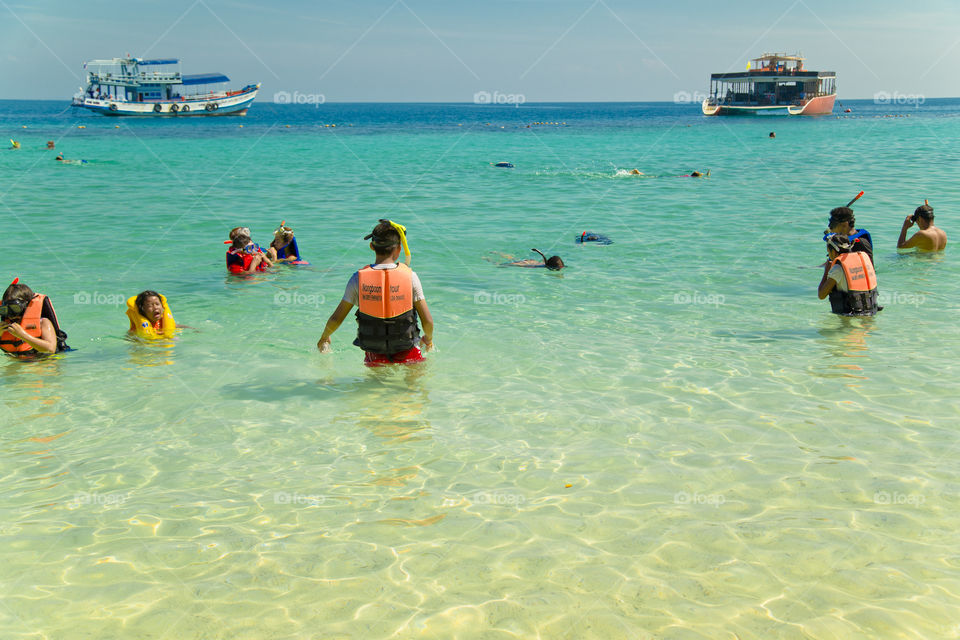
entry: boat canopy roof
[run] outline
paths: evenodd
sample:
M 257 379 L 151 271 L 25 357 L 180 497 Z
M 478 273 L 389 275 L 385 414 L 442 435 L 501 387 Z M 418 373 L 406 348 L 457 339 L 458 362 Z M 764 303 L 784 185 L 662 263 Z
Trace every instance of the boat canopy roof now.
M 192 85 L 211 84 L 229 82 L 229 78 L 223 74 L 217 73 L 207 73 L 201 74 L 182 75 L 182 85 Z
M 806 59 L 799 54 L 795 55 L 791 55 L 778 53 L 764 53 L 760 57 L 752 59 L 755 62 L 769 61 L 776 62 L 783 62 L 790 61 L 801 62 Z
M 152 59 L 148 60 L 138 59 L 134 59 L 138 64 L 142 66 L 163 65 L 179 64 L 179 59 Z

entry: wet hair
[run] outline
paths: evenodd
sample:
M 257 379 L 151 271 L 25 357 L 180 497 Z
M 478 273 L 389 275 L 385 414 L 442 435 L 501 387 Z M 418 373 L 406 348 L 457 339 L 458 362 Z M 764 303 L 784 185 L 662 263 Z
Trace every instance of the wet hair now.
M 288 244 L 294 238 L 294 234 L 293 230 L 287 227 L 282 227 L 275 232 L 273 241 L 272 241 L 270 246 L 278 249 Z
M 565 266 L 562 260 L 559 256 L 553 256 L 545 261 L 545 265 L 547 269 L 554 270 L 560 270 Z
M 36 295 L 34 291 L 29 287 L 26 284 L 10 284 L 3 293 L 2 302 L 15 301 L 25 304 L 29 303 Z
M 155 297 L 162 301 L 159 293 L 151 290 L 146 290 L 137 295 L 135 302 L 135 306 L 142 316 L 146 317 L 144 310 L 144 305 L 148 298 Z
M 829 227 L 832 228 L 838 224 L 844 222 L 848 222 L 853 223 L 854 219 L 854 211 L 848 207 L 838 207 L 830 210 L 830 216 Z
M 913 215 L 914 222 L 918 218 L 922 218 L 928 222 L 932 222 L 934 218 L 934 214 L 933 209 L 930 205 L 926 204 L 917 208 Z
M 850 241 L 848 236 L 834 233 L 827 236 L 826 241 L 828 248 L 833 250 L 840 254 L 849 253 L 853 251 L 853 243 Z
M 246 227 L 236 227 L 232 229 L 229 233 L 229 239 L 234 240 L 236 236 L 241 234 L 241 231 L 246 229 Z M 248 234 L 243 234 L 246 235 Z
M 238 251 L 243 250 L 251 242 L 251 238 L 247 235 L 238 233 L 232 237 L 233 243 L 232 241 L 231 250 Z
M 364 237 L 365 240 L 370 239 L 375 251 L 378 256 L 388 254 L 394 249 L 401 244 L 401 240 L 399 232 L 391 225 L 389 221 L 378 223 L 371 233 Z

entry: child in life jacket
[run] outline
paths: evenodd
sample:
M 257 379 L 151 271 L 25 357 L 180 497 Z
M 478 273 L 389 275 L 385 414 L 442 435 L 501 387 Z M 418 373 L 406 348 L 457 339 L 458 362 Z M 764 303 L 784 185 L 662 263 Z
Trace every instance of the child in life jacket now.
M 337 330 L 352 308 L 358 306 L 357 316 L 358 330 L 354 344 L 365 351 L 364 363 L 368 366 L 415 363 L 423 360 L 421 349 L 428 351 L 432 348 L 433 320 L 426 303 L 419 277 L 409 267 L 410 254 L 403 226 L 388 220 L 382 220 L 365 239 L 371 240 L 369 247 L 375 252 L 376 261 L 355 272 L 347 284 L 343 298 L 328 320 L 317 346 L 323 352 L 329 352 L 332 334 Z M 398 263 L 401 249 L 406 253 L 406 264 Z M 418 317 L 423 329 L 422 336 L 417 323 Z
M 69 349 L 65 342 L 67 334 L 61 330 L 54 309 L 48 297 L 36 294 L 27 285 L 19 284 L 18 277 L 5 290 L 0 307 L 0 349 L 14 355 L 31 355 L 41 353 L 53 353 Z
M 829 296 L 832 312 L 837 314 L 862 316 L 873 315 L 882 309 L 877 303 L 877 281 L 872 261 L 867 251 L 856 251 L 848 236 L 837 234 L 827 234 L 826 239 L 828 250 L 828 261 L 825 265 L 824 274 L 818 289 L 818 295 L 821 300 Z
M 263 252 L 251 240 L 248 234 L 238 233 L 233 238 L 230 249 L 226 252 L 226 264 L 230 273 L 237 275 L 247 275 L 257 272 L 265 271 L 272 264 Z
M 289 227 L 285 226 L 284 220 L 279 227 L 274 231 L 274 238 L 268 250 L 268 256 L 272 261 L 276 261 L 294 263 L 298 263 L 302 261 L 295 236 L 293 230 Z
M 257 243 L 252 243 L 255 250 L 263 256 L 262 260 L 264 264 L 264 268 L 272 266 L 276 258 L 275 252 L 268 250 L 266 253 Z M 252 238 L 252 233 L 248 227 L 234 227 L 229 233 L 230 241 L 225 242 L 225 244 L 231 244 L 235 240 L 237 236 L 242 235 Z

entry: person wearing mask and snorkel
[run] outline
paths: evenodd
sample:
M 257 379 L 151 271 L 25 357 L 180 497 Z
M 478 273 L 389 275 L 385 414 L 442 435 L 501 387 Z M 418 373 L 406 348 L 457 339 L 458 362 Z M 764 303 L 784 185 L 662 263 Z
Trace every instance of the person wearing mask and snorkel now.
M 548 259 L 542 252 L 535 248 L 530 249 L 541 256 L 542 260 L 530 259 L 523 259 L 505 263 L 499 266 L 508 266 L 532 268 L 545 268 L 549 270 L 562 270 L 565 266 L 563 260 L 558 256 L 552 256 Z
M 821 300 L 829 296 L 832 313 L 851 316 L 872 316 L 882 309 L 878 304 L 877 280 L 872 261 L 867 251 L 855 251 L 854 244 L 847 236 L 838 234 L 827 234 L 826 239 L 828 251 L 828 260 L 825 264 L 824 273 L 818 288 L 818 296 Z
M 15 356 L 30 356 L 40 354 L 47 354 L 69 350 L 66 344 L 67 334 L 61 330 L 56 314 L 48 297 L 34 293 L 30 287 L 20 283 L 17 277 L 4 291 L 0 308 L 0 349 Z
M 317 346 L 324 354 L 331 350 L 331 336 L 340 326 L 354 306 L 359 306 L 356 316 L 358 324 L 357 338 L 352 343 L 365 351 L 364 363 L 368 366 L 378 366 L 386 364 L 407 364 L 423 361 L 422 352 L 433 348 L 434 323 L 425 299 L 419 277 L 409 267 L 411 255 L 407 242 L 405 227 L 391 221 L 381 219 L 378 225 L 363 240 L 370 240 L 370 248 L 375 254 L 375 262 L 354 273 L 348 282 L 344 295 L 337 308 L 329 318 Z M 398 263 L 401 250 L 405 253 L 405 264 Z M 417 323 L 418 317 L 423 329 L 422 336 Z

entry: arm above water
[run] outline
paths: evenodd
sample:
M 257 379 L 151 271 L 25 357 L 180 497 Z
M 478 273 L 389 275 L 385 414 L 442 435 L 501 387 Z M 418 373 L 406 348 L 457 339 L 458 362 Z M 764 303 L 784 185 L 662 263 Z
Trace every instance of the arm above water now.
M 421 345 L 423 346 L 423 351 L 430 351 L 433 347 L 433 342 L 432 338 L 434 329 L 434 325 L 432 317 L 425 300 L 421 299 L 414 302 L 414 307 L 419 317 L 422 327 Z
M 337 308 L 329 318 L 327 322 L 323 333 L 317 345 L 318 349 L 324 352 L 328 351 L 331 343 L 331 336 L 340 326 L 347 316 L 354 305 L 346 300 L 341 300 Z
M 826 264 L 823 276 L 818 288 L 818 296 L 820 300 L 825 299 L 836 286 L 837 282 L 828 276 L 833 263 Z

